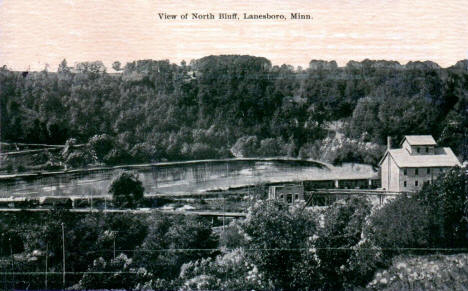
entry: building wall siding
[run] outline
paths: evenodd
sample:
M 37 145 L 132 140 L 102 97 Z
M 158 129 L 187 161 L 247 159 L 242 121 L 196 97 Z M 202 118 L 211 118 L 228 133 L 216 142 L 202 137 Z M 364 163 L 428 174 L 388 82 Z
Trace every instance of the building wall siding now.
M 401 180 L 399 176 L 400 176 L 400 170 L 399 168 L 391 156 L 392 155 L 387 155 L 385 159 L 382 161 L 381 168 L 381 177 L 382 183 L 381 187 L 389 191 L 400 191 L 400 186 L 399 184 Z
M 399 168 L 391 156 L 389 155 L 382 161 L 381 168 L 381 187 L 389 191 L 417 191 L 421 189 L 424 183 L 431 183 L 441 174 L 449 168 L 446 167 L 434 167 L 426 168 L 428 167 L 414 168 L 406 168 L 407 174 L 404 174 L 405 168 Z M 417 180 L 418 182 L 418 186 L 414 185 Z M 406 180 L 406 186 L 403 184 Z M 418 173 L 416 176 L 416 168 Z
M 389 188 L 389 176 L 388 178 L 389 172 L 389 166 L 388 162 L 389 162 L 390 155 L 387 155 L 384 160 L 383 160 L 380 168 L 381 170 L 381 187 L 388 190 Z
M 431 183 L 441 174 L 449 168 L 445 167 L 420 167 L 422 168 L 407 168 L 407 175 L 404 175 L 404 169 L 401 170 L 400 181 L 400 191 L 417 191 L 421 189 L 424 183 Z M 405 188 L 404 186 L 404 181 L 408 182 Z M 418 182 L 418 186 L 414 185 L 417 180 Z M 416 169 L 418 173 L 416 176 Z M 429 168 L 429 173 L 427 172 Z
M 390 177 L 389 190 L 392 191 L 400 191 L 400 169 L 395 162 L 391 156 L 390 154 L 389 156 L 390 170 L 391 172 Z

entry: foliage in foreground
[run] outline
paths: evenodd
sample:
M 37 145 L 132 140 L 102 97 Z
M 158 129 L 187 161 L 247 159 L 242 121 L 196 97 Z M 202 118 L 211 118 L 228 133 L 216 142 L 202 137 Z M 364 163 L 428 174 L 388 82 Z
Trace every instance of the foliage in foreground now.
M 439 255 L 400 257 L 395 257 L 392 264 L 388 270 L 377 272 L 374 278 L 367 287 L 371 290 L 379 290 L 383 291 L 400 290 L 451 290 L 458 291 L 465 290 L 468 285 L 468 254 L 459 254 L 455 255 Z
M 78 215 L 63 211 L 47 214 L 3 213 L 0 217 L 0 230 L 3 235 L 0 241 L 0 265 L 21 272 L 42 269 L 47 259 L 48 271 L 60 274 L 62 259 L 62 222 L 64 226 L 67 270 L 87 273 L 78 277 L 67 276 L 67 285 L 80 289 L 99 288 L 119 288 L 155 290 L 258 289 L 293 290 L 337 290 L 363 288 L 371 282 L 368 288 L 403 288 L 408 280 L 420 285 L 423 274 L 437 284 L 439 278 L 429 274 L 423 265 L 446 270 L 440 276 L 464 276 L 466 267 L 455 265 L 467 262 L 463 256 L 445 260 L 438 268 L 431 262 L 433 257 L 405 258 L 433 254 L 450 246 L 450 253 L 466 250 L 467 197 L 465 169 L 456 168 L 450 171 L 412 197 L 401 196 L 379 208 L 372 208 L 369 200 L 357 197 L 339 201 L 324 209 L 304 209 L 300 206 L 292 207 L 276 201 L 258 201 L 250 210 L 246 220 L 231 223 L 220 237 L 214 235 L 210 221 L 188 216 L 117 214 L 94 214 Z M 26 279 L 30 289 L 44 288 L 42 277 Z M 59 276 L 49 279 L 49 288 L 62 288 Z M 400 260 L 412 268 L 407 272 L 401 268 Z M 16 288 L 28 288 L 18 278 Z M 398 281 L 393 277 L 402 275 Z
M 300 269 L 299 265 L 303 262 L 304 255 L 308 250 L 308 240 L 314 232 L 316 227 L 316 222 L 314 217 L 300 207 L 289 210 L 288 205 L 274 201 L 263 201 L 254 206 L 242 227 L 247 237 L 246 250 L 246 254 L 248 261 L 257 266 L 264 279 L 273 287 L 286 289 L 295 288 L 297 273 Z
M 454 168 L 441 176 L 432 184 L 427 184 L 415 195 L 411 197 L 400 196 L 395 200 L 385 205 L 370 217 L 370 223 L 367 229 L 367 236 L 380 246 L 387 248 L 464 248 L 468 247 L 468 207 L 468 188 L 466 169 L 462 168 Z
M 468 174 L 466 168 L 454 168 L 442 176 L 432 185 L 426 184 L 416 197 L 417 200 L 428 209 L 431 242 L 433 246 L 452 248 L 468 248 Z

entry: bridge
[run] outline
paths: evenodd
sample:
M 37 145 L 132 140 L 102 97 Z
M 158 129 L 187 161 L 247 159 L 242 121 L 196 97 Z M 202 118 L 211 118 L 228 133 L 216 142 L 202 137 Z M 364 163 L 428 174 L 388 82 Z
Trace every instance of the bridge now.
M 131 209 L 107 209 L 85 208 L 79 208 L 75 209 L 67 209 L 67 211 L 74 213 L 117 213 L 140 214 L 144 214 L 159 213 L 171 215 L 192 215 L 208 217 L 228 217 L 239 218 L 246 217 L 246 213 L 238 212 L 232 212 L 210 211 L 188 211 L 166 210 L 145 208 Z M 34 213 L 43 212 L 49 212 L 53 210 L 49 208 L 31 208 L 27 209 L 17 208 L 0 208 L 0 212 L 30 212 Z
M 315 203 L 319 202 L 319 204 L 328 204 L 332 201 L 337 199 L 349 197 L 354 196 L 368 196 L 380 199 L 379 200 L 379 204 L 382 205 L 386 198 L 393 198 L 402 195 L 411 195 L 415 192 L 398 192 L 382 190 L 372 189 L 373 190 L 367 189 L 313 189 L 315 190 L 304 191 L 304 197 L 306 202 L 306 206 L 311 206 L 315 201 Z
M 38 212 L 50 211 L 55 208 L 62 209 L 66 209 L 73 213 L 91 213 L 95 212 L 110 213 L 123 213 L 146 214 L 157 212 L 176 215 L 193 215 L 213 217 L 244 217 L 247 215 L 242 212 L 227 212 L 219 210 L 210 211 L 190 210 L 174 210 L 155 208 L 121 209 L 107 208 L 107 201 L 112 201 L 111 195 L 101 195 L 93 197 L 65 196 L 27 197 L 18 197 L 0 198 L 0 212 L 17 212 L 21 211 Z M 382 190 L 356 189 L 316 189 L 312 190 L 304 191 L 305 207 L 310 206 L 324 206 L 329 205 L 337 200 L 353 196 L 365 197 L 364 196 L 376 198 L 378 202 L 381 206 L 387 198 L 393 198 L 402 195 L 411 195 L 415 193 L 411 192 L 393 192 Z M 228 196 L 233 193 L 229 192 L 223 193 L 216 193 L 216 195 Z M 159 195 L 152 195 L 146 198 L 154 198 L 159 197 Z M 202 197 L 210 193 L 194 195 Z M 80 203 L 81 199 L 89 203 Z M 161 196 L 167 197 L 165 194 Z

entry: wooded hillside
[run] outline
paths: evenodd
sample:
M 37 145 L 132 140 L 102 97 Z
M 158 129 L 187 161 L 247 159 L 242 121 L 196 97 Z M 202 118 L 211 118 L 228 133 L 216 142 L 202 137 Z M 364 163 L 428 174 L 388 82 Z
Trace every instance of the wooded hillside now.
M 431 62 L 411 62 L 405 65 L 390 61 L 374 61 L 350 62 L 344 67 L 338 67 L 335 62 L 311 61 L 308 69 L 296 68 L 287 65 L 273 66 L 266 58 L 249 56 L 225 55 L 207 57 L 178 65 L 163 61 L 145 60 L 128 63 L 122 68 L 116 63 L 114 67 L 119 73 L 108 74 L 102 62 L 81 63 L 70 69 L 64 59 L 56 72 L 15 72 L 3 67 L 0 71 L 1 141 L 62 144 L 69 138 L 76 138 L 79 143 L 84 143 L 96 135 L 107 134 L 119 146 L 117 156 L 128 156 L 129 160 L 151 161 L 227 157 L 232 155 L 231 150 L 244 156 L 281 155 L 297 156 L 302 150 L 303 156 L 310 156 L 309 150 L 327 136 L 327 125 L 330 121 L 343 120 L 346 137 L 384 145 L 388 134 L 397 142 L 406 134 L 431 134 L 443 145 L 451 147 L 458 156 L 467 159 L 468 97 L 468 59 L 448 68 L 442 68 Z

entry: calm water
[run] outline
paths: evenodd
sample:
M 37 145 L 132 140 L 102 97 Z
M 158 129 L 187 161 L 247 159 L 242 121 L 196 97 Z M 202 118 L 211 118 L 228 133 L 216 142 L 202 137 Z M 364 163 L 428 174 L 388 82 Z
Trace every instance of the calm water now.
M 231 161 L 216 163 L 201 163 L 186 165 L 164 166 L 149 166 L 135 170 L 143 183 L 146 194 L 199 193 L 207 190 L 224 189 L 262 183 L 307 180 L 322 180 L 344 178 L 369 178 L 377 175 L 369 165 L 347 164 L 340 167 L 321 167 L 311 164 L 271 161 L 267 162 L 241 161 L 243 162 Z M 112 179 L 120 170 L 103 170 L 98 172 L 88 173 L 82 173 L 64 174 L 33 179 L 20 179 L 5 181 L 0 181 L 0 197 L 20 196 L 65 195 L 81 196 L 86 195 L 106 195 Z

